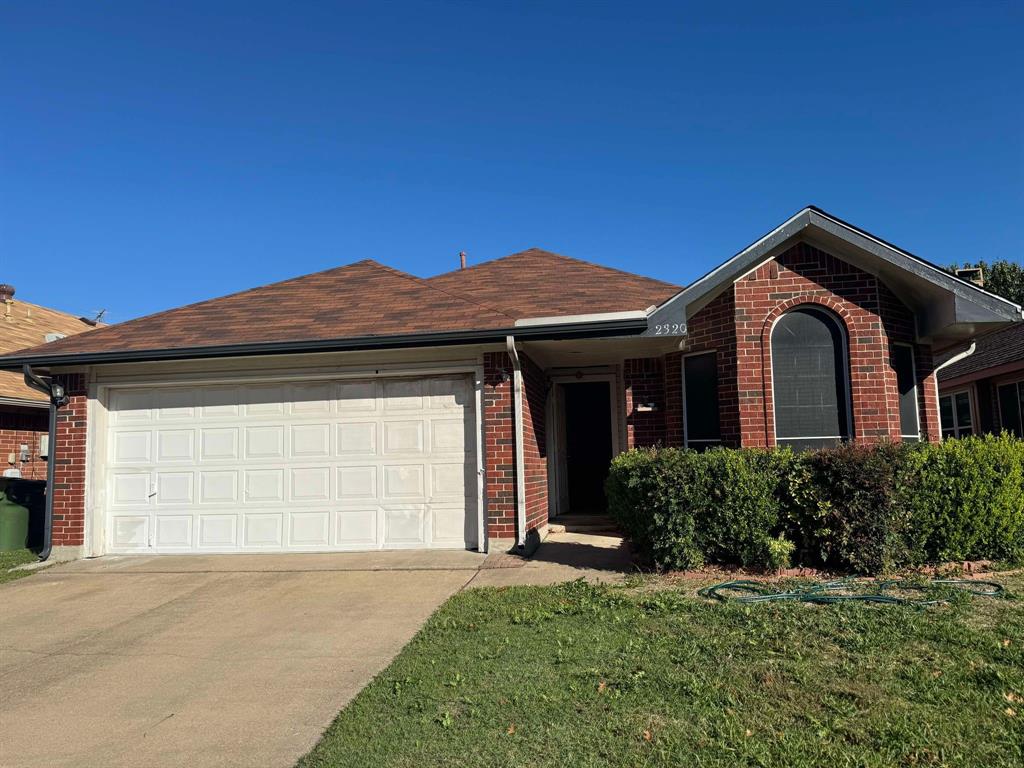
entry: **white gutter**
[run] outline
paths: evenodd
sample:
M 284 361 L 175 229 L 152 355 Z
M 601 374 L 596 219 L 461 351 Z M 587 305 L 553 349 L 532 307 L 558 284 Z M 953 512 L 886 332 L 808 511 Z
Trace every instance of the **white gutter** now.
M 559 316 L 552 316 L 534 317 L 517 319 L 514 324 L 515 327 L 524 327 L 599 322 L 621 320 L 634 320 L 647 319 L 649 311 L 639 310 L 637 311 L 625 311 Z
M 521 363 L 516 349 L 514 336 L 508 335 L 506 339 L 506 345 L 513 367 L 513 405 L 515 432 L 515 455 L 517 535 L 516 546 L 520 548 L 526 547 L 526 503 L 524 439 L 524 431 L 522 401 L 523 393 Z

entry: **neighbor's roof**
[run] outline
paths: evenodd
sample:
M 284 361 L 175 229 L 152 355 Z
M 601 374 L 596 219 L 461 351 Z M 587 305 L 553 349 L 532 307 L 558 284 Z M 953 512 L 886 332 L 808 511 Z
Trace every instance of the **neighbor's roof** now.
M 12 298 L 8 302 L 0 301 L 0 355 L 28 347 L 35 347 L 45 343 L 45 337 L 49 334 L 60 334 L 69 337 L 93 330 L 95 325 L 81 318 L 49 308 Z M 46 396 L 26 386 L 20 373 L 0 371 L 0 399 L 47 403 Z
M 1020 363 L 1024 367 L 1024 322 L 989 334 L 977 340 L 975 351 L 967 357 L 940 370 L 938 375 L 939 383 L 966 376 L 972 376 L 993 368 L 1001 367 L 1013 363 Z
M 84 339 L 65 339 L 23 351 L 25 358 L 171 350 L 192 350 L 339 340 L 514 329 L 516 320 L 540 316 L 557 316 L 626 311 L 642 311 L 671 297 L 681 289 L 676 286 L 539 250 L 534 249 L 426 280 L 368 260 L 181 307 L 97 330 Z

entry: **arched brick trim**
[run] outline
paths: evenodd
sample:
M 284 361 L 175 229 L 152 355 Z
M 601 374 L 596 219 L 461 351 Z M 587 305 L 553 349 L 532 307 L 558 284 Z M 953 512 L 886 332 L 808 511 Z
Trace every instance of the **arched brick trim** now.
M 776 439 L 774 413 L 774 393 L 773 389 L 771 336 L 775 323 L 781 316 L 798 307 L 812 305 L 823 307 L 830 311 L 839 323 L 846 338 L 847 346 L 846 374 L 848 380 L 851 414 L 853 422 L 850 426 L 851 435 L 856 435 L 857 421 L 856 409 L 853 404 L 857 402 L 853 381 L 851 345 L 851 311 L 839 297 L 807 295 L 794 297 L 779 303 L 765 316 L 761 331 L 761 368 L 763 395 L 763 411 L 764 427 L 767 445 L 772 446 L 777 444 Z

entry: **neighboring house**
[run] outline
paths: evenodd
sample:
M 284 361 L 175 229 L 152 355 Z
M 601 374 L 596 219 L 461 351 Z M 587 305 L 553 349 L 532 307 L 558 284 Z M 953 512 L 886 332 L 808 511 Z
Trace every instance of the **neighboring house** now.
M 938 440 L 940 431 L 933 359 L 981 334 L 1020 322 L 1022 309 L 813 207 L 805 209 L 686 288 L 534 249 L 426 279 L 366 260 L 135 320 L 0 358 L 0 367 L 16 369 L 26 362 L 62 383 L 70 398 L 59 414 L 55 541 L 75 553 L 319 551 L 394 548 L 527 546 L 545 534 L 550 515 L 600 510 L 607 463 L 615 452 L 644 445 L 818 447 L 845 441 Z
M 938 379 L 942 433 L 944 437 L 960 437 L 968 434 L 997 433 L 1006 430 L 1019 437 L 1024 437 L 1024 325 L 1015 325 L 986 335 L 977 340 L 974 351 L 951 362 L 939 370 Z
M 27 479 L 46 479 L 46 440 L 48 429 L 48 400 L 45 395 L 25 385 L 23 375 L 19 372 L 0 371 L 0 475 L 18 473 Z M 26 347 L 32 347 L 93 329 L 96 323 L 48 308 L 14 299 L 15 288 L 7 284 L 0 284 L 0 356 Z

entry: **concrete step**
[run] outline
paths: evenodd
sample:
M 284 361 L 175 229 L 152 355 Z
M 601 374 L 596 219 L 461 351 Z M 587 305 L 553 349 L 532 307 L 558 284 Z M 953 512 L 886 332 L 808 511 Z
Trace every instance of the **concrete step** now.
M 619 534 L 619 530 L 611 519 L 603 515 L 577 514 L 567 514 L 550 519 L 549 524 L 549 533 L 596 533 Z

